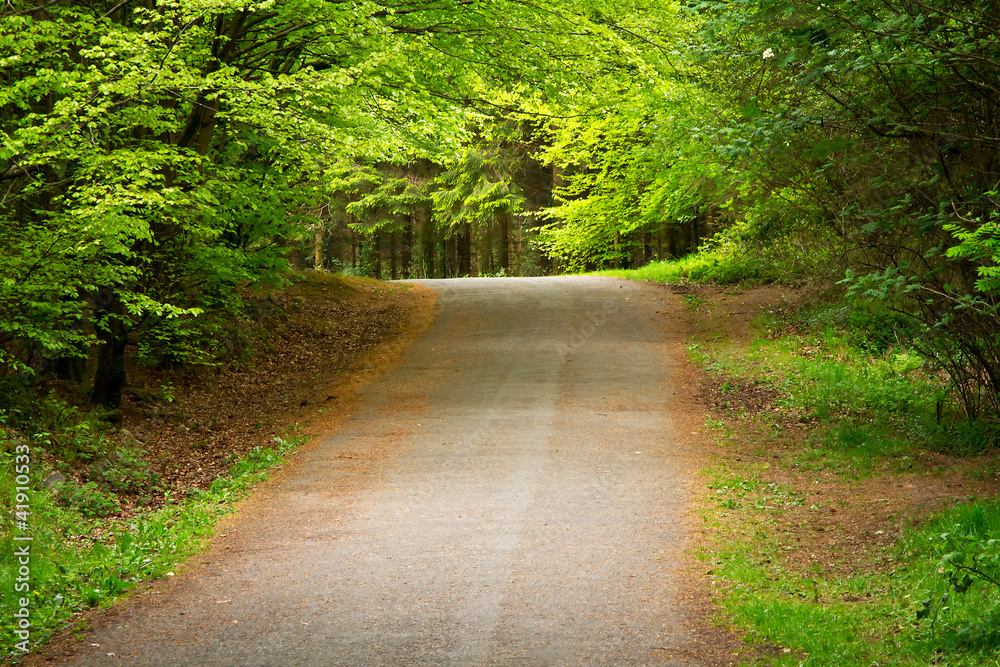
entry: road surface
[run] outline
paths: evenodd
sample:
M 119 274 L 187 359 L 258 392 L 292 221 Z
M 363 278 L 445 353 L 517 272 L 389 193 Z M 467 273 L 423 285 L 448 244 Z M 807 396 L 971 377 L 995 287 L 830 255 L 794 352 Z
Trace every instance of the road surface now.
M 703 665 L 692 629 L 699 624 L 681 599 L 680 551 L 685 546 L 683 472 L 677 454 L 684 437 L 672 423 L 671 404 L 678 389 L 665 330 L 664 292 L 658 288 L 608 278 L 560 277 L 531 279 L 465 279 L 423 283 L 439 291 L 436 320 L 405 354 L 404 362 L 366 388 L 361 408 L 337 431 L 306 452 L 237 517 L 192 568 L 101 620 L 68 664 L 201 665 Z

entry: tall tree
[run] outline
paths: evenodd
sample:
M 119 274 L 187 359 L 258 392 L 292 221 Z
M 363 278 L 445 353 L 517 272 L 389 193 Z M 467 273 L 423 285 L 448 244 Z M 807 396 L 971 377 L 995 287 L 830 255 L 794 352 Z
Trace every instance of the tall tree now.
M 730 87 L 730 98 L 741 114 L 720 143 L 720 153 L 740 168 L 746 219 L 758 234 L 772 239 L 783 230 L 826 231 L 826 245 L 845 255 L 855 290 L 921 320 L 928 334 L 916 343 L 948 370 L 971 418 L 987 408 L 1000 411 L 1000 296 L 994 278 L 998 261 L 996 233 L 1000 171 L 1000 6 L 979 0 L 956 2 L 889 0 L 851 2 L 761 2 L 750 5 L 710 2 L 700 3 L 713 44 L 705 53 L 723 66 L 738 85 Z
M 491 110 L 516 108 L 525 97 L 552 94 L 578 80 L 585 87 L 608 63 L 591 57 L 600 51 L 614 61 L 614 33 L 600 19 L 603 3 L 445 0 L 359 3 L 285 0 L 257 5 L 228 0 L 206 4 L 194 1 L 57 3 L 15 0 L 0 10 L 0 180 L 7 185 L 0 206 L 0 240 L 8 260 L 0 270 L 0 351 L 5 368 L 28 372 L 57 357 L 87 356 L 92 346 L 100 349 L 94 400 L 113 403 L 120 393 L 122 352 L 132 343 L 151 361 L 204 359 L 206 338 L 199 334 L 215 311 L 238 309 L 236 287 L 279 281 L 285 268 L 284 239 L 332 194 L 326 178 L 354 160 L 395 161 L 452 151 L 471 126 Z

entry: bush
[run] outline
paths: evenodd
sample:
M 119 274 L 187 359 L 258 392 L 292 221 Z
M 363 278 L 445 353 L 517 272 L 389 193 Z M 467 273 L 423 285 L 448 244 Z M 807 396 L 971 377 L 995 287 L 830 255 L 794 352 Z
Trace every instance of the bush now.
M 883 303 L 861 299 L 852 299 L 833 304 L 814 305 L 800 310 L 794 315 L 795 323 L 803 327 L 816 330 L 833 330 L 847 335 L 847 343 L 861 351 L 875 355 L 882 355 L 893 348 L 909 348 L 912 340 L 924 331 L 923 325 L 913 318 L 889 309 Z
M 147 463 L 142 457 L 144 451 L 132 447 L 122 446 L 116 446 L 107 451 L 102 453 L 96 462 L 92 464 L 88 470 L 87 475 L 90 480 L 97 483 L 101 489 L 121 494 L 133 494 L 142 492 L 157 484 L 158 476 L 149 472 Z
M 114 493 L 108 492 L 101 489 L 95 481 L 87 482 L 79 486 L 67 480 L 54 486 L 59 505 L 78 511 L 85 517 L 105 517 L 117 513 L 120 509 L 117 498 Z
M 936 517 L 910 539 L 910 552 L 936 563 L 937 582 L 920 602 L 916 614 L 917 621 L 925 621 L 933 642 L 950 651 L 970 651 L 995 654 L 1000 648 L 1000 501 L 990 501 L 961 504 Z

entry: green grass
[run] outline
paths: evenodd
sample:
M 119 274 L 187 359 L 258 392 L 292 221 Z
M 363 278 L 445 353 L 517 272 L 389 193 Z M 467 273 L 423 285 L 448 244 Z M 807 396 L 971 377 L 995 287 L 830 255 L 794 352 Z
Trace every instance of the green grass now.
M 803 469 L 827 468 L 844 475 L 861 478 L 886 472 L 912 470 L 916 455 L 927 449 L 957 455 L 977 455 L 990 446 L 989 425 L 965 422 L 949 397 L 949 385 L 941 376 L 931 371 L 919 355 L 902 345 L 888 345 L 869 330 L 839 329 L 823 321 L 804 327 L 801 313 L 788 334 L 789 316 L 768 315 L 753 323 L 759 334 L 749 347 L 733 346 L 722 336 L 689 345 L 689 355 L 715 377 L 723 397 L 734 383 L 759 384 L 774 392 L 773 406 L 758 422 L 758 426 L 780 430 L 792 425 L 806 433 L 790 459 Z
M 995 545 L 988 542 L 1000 535 L 1000 505 L 997 501 L 969 502 L 939 514 L 921 527 L 910 527 L 896 544 L 869 548 L 869 566 L 831 576 L 819 567 L 812 569 L 785 565 L 777 555 L 790 546 L 783 544 L 770 526 L 782 522 L 788 499 L 799 495 L 787 489 L 775 496 L 773 488 L 750 479 L 740 480 L 730 475 L 725 488 L 740 495 L 740 505 L 757 510 L 739 515 L 742 539 L 726 539 L 704 557 L 713 561 L 711 575 L 722 582 L 722 601 L 728 623 L 743 631 L 748 642 L 764 647 L 768 665 L 841 666 L 897 665 L 902 666 L 939 664 L 964 667 L 1000 665 L 1000 587 L 981 577 L 973 577 L 970 587 L 960 592 L 949 582 L 952 570 L 945 559 L 957 549 L 980 550 L 983 569 L 996 580 L 1000 573 Z M 733 507 L 721 499 L 714 511 L 718 516 L 731 516 Z M 992 561 L 981 554 L 988 552 L 994 555 Z
M 595 275 L 603 275 L 635 280 L 674 284 L 688 282 L 714 282 L 722 284 L 729 284 L 744 281 L 769 281 L 775 278 L 759 260 L 735 256 L 727 253 L 708 251 L 688 255 L 676 260 L 668 260 L 653 262 L 635 269 L 611 269 L 595 272 Z
M 794 466 L 801 470 L 828 470 L 851 478 L 862 479 L 889 472 L 903 472 L 913 469 L 918 457 L 918 449 L 912 440 L 904 436 L 900 436 L 896 430 L 876 422 L 862 425 L 846 422 L 821 426 L 804 442 L 802 448 L 793 455 Z
M 0 551 L 3 555 L 3 566 L 0 570 L 0 636 L 6 661 L 17 657 L 14 613 L 19 609 L 19 600 L 27 594 L 30 599 L 31 647 L 35 647 L 71 621 L 74 615 L 89 608 L 110 604 L 138 582 L 166 576 L 174 566 L 202 548 L 220 516 L 231 511 L 234 503 L 247 495 L 254 484 L 266 477 L 270 468 L 279 462 L 302 441 L 302 437 L 275 438 L 275 447 L 256 448 L 231 466 L 228 475 L 216 479 L 208 490 L 192 493 L 182 502 L 172 504 L 123 524 L 88 516 L 73 507 L 60 505 L 53 493 L 40 487 L 44 471 L 33 466 L 30 482 L 30 509 L 28 533 L 17 531 L 13 522 L 15 493 L 14 442 L 8 439 L 0 450 L 0 501 L 3 511 Z M 13 550 L 25 543 L 15 541 L 15 535 L 31 535 L 30 592 L 17 592 L 17 566 Z
M 754 649 L 754 664 L 825 667 L 947 665 L 954 667 L 1000 666 L 1000 501 L 971 499 L 908 528 L 897 541 L 870 539 L 859 553 L 835 541 L 828 552 L 834 562 L 811 561 L 793 536 L 812 525 L 811 517 L 831 516 L 837 505 L 801 490 L 768 482 L 767 466 L 785 466 L 805 472 L 822 471 L 825 479 L 855 480 L 881 475 L 928 472 L 929 450 L 961 455 L 982 453 L 993 441 L 984 425 L 965 422 L 949 395 L 947 382 L 905 343 L 914 333 L 887 313 L 869 312 L 850 304 L 818 305 L 796 313 L 773 313 L 754 322 L 759 335 L 748 348 L 717 335 L 710 320 L 688 354 L 712 374 L 723 398 L 740 386 L 759 382 L 774 392 L 771 408 L 750 416 L 733 409 L 728 420 L 710 419 L 705 423 L 724 448 L 761 454 L 761 465 L 727 457 L 712 474 L 705 519 L 717 536 L 703 554 L 721 602 L 720 622 L 739 630 Z

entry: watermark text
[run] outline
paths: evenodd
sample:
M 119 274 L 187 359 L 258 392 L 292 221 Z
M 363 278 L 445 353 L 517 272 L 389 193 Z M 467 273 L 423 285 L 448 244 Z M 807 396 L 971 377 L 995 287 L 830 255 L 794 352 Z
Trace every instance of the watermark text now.
M 16 446 L 15 459 L 15 523 L 13 560 L 16 573 L 14 590 L 17 597 L 14 615 L 14 631 L 18 640 L 15 644 L 15 650 L 24 653 L 29 651 L 31 621 L 29 617 L 30 603 L 30 550 L 32 538 L 29 532 L 30 500 L 30 453 L 28 444 L 20 444 Z

